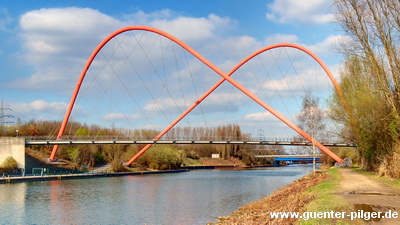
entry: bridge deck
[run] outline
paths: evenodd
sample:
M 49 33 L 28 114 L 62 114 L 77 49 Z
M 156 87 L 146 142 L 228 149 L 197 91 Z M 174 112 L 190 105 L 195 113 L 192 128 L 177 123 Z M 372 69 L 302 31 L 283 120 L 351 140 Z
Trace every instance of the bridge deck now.
M 274 158 L 275 161 L 311 161 L 314 159 L 312 158 L 302 158 L 304 157 L 297 158 L 293 158 L 290 157 L 286 158 Z M 321 159 L 316 157 L 315 160 L 317 160 L 317 161 Z
M 252 145 L 273 145 L 308 146 L 312 146 L 312 142 L 301 142 L 279 141 L 230 141 L 212 140 L 208 141 L 200 140 L 156 140 L 158 141 L 150 140 L 27 140 L 24 145 L 92 145 L 115 144 L 224 144 L 233 145 L 231 144 Z M 321 143 L 325 146 L 342 147 L 356 147 L 356 144 L 336 143 Z
M 257 155 L 254 157 L 261 158 L 283 158 L 287 159 L 294 158 L 313 158 L 313 155 Z M 315 158 L 319 158 L 322 156 L 320 155 L 315 155 Z

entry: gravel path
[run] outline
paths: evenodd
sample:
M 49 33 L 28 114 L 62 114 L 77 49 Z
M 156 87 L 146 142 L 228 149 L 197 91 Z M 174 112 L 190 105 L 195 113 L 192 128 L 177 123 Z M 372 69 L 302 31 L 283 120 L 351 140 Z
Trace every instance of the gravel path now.
M 338 194 L 343 195 L 348 201 L 354 205 L 354 211 L 364 210 L 362 212 L 380 212 L 385 213 L 389 211 L 400 213 L 400 190 L 393 189 L 386 186 L 385 185 L 349 168 L 341 168 L 340 170 L 343 177 L 340 190 Z M 366 224 L 400 224 L 400 214 L 397 219 L 389 218 L 378 219 L 378 218 L 367 220 Z

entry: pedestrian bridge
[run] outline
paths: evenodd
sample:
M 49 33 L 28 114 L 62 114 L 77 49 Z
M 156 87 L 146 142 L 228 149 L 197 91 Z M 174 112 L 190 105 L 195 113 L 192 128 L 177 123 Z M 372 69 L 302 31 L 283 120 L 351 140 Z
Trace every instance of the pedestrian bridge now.
M 206 144 L 239 145 L 270 145 L 293 146 L 311 146 L 314 145 L 310 142 L 283 141 L 271 141 L 267 140 L 263 141 L 255 141 L 251 140 L 245 141 L 232 140 L 234 141 L 224 140 L 118 140 L 112 139 L 114 140 L 26 140 L 24 145 L 92 145 L 115 144 L 171 144 Z M 356 144 L 342 143 L 320 143 L 324 146 L 333 147 L 356 147 Z
M 316 156 L 310 155 L 257 155 L 254 157 L 261 158 L 270 158 L 281 159 L 286 160 L 286 159 L 290 160 L 296 158 L 304 159 L 307 158 L 319 158 L 322 156 L 320 155 L 314 155 Z
M 254 157 L 259 158 L 273 158 L 275 162 L 276 161 L 313 161 L 314 159 L 315 158 L 315 160 L 320 160 L 321 156 L 322 155 L 315 155 L 315 157 L 313 155 L 257 155 Z

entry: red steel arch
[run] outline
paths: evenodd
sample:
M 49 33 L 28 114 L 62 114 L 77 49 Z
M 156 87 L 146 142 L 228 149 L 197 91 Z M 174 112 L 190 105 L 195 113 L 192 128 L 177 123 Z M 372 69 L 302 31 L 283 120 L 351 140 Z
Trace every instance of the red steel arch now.
M 57 137 L 57 141 L 61 139 L 64 132 L 81 86 L 88 69 L 96 56 L 103 47 L 112 39 L 116 36 L 124 32 L 135 30 L 141 30 L 156 33 L 165 37 L 176 43 L 189 52 L 222 77 L 219 81 L 215 84 L 173 122 L 152 140 L 158 140 L 199 104 L 220 85 L 226 80 L 252 99 L 298 133 L 311 142 L 312 142 L 320 149 L 337 162 L 341 163 L 342 159 L 309 135 L 274 109 L 264 102 L 235 80 L 230 77 L 234 72 L 251 59 L 261 53 L 275 48 L 284 47 L 289 47 L 298 49 L 308 54 L 318 62 L 327 74 L 333 84 L 347 110 L 347 105 L 344 99 L 341 91 L 335 79 L 323 61 L 313 53 L 307 49 L 299 45 L 287 43 L 272 45 L 259 50 L 247 57 L 235 66 L 229 73 L 225 73 L 205 58 L 179 39 L 165 32 L 152 27 L 142 26 L 129 26 L 120 29 L 112 33 L 101 42 L 92 53 L 85 65 L 81 73 L 76 85 L 63 121 Z M 127 162 L 127 165 L 130 165 L 152 145 L 146 145 L 146 146 Z M 49 160 L 54 161 L 59 146 L 55 144 Z
M 265 47 L 253 53 L 237 64 L 230 72 L 225 75 L 230 76 L 235 72 L 242 66 L 250 60 L 256 56 L 262 53 L 276 48 L 287 47 L 295 48 L 304 52 L 316 60 L 326 73 L 330 79 L 338 93 L 340 97 L 342 102 L 345 106 L 347 112 L 349 112 L 347 109 L 347 105 L 340 88 L 334 77 L 328 68 L 325 64 L 319 57 L 309 50 L 299 45 L 290 43 L 279 43 L 281 44 L 276 44 Z M 257 102 L 269 111 L 275 116 L 301 135 L 311 142 L 314 142 L 316 146 L 326 153 L 336 161 L 340 163 L 341 159 L 334 154 L 328 149 L 313 138 L 278 112 L 271 107 L 264 103 L 264 106 L 258 102 Z M 158 140 L 181 120 L 219 86 L 225 81 L 225 78 L 223 77 L 184 112 L 166 128 L 156 136 L 153 140 Z M 133 157 L 127 162 L 127 165 L 130 165 L 148 149 L 154 144 L 148 144 L 143 148 Z M 328 154 L 327 152 L 331 152 L 333 154 Z M 242 91 L 244 90 L 238 88 Z M 258 100 L 261 102 L 263 100 Z M 249 96 L 250 98 L 255 99 Z

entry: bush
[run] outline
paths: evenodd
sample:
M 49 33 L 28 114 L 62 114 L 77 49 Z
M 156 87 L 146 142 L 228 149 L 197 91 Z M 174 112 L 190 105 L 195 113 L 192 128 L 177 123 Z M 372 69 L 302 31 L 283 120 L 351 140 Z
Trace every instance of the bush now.
M 179 151 L 170 146 L 161 146 L 157 145 L 159 146 L 153 146 L 153 148 L 148 150 L 141 158 L 142 158 L 141 163 L 150 168 L 153 169 L 163 170 L 168 169 L 174 169 L 179 168 L 182 162 L 182 153 Z
M 80 153 L 79 149 L 75 147 L 72 147 L 67 150 L 68 154 L 68 157 L 71 161 L 76 163 L 80 154 Z
M 9 156 L 10 157 L 7 157 L 1 165 L 1 169 L 7 171 L 11 171 L 17 169 L 18 169 L 18 163 L 13 157 Z
M 352 147 L 343 147 L 339 148 L 335 147 L 331 147 L 330 150 L 343 159 L 347 157 L 351 157 L 353 162 L 354 163 L 358 162 L 359 159 L 356 148 Z M 322 153 L 321 162 L 322 162 L 327 165 L 332 166 L 335 164 L 335 161 L 324 153 Z
M 238 152 L 238 156 L 241 161 L 245 164 L 249 166 L 255 164 L 256 162 L 256 160 L 254 152 L 251 151 L 241 150 Z
M 96 153 L 94 157 L 95 159 L 95 164 L 104 164 L 105 162 L 105 157 L 103 153 L 99 151 L 99 152 Z

